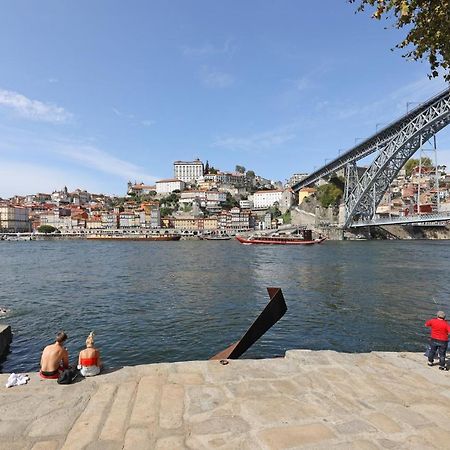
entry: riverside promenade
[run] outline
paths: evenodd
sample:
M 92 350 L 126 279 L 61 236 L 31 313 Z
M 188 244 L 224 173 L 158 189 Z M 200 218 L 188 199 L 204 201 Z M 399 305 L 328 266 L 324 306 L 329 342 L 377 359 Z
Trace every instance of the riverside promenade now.
M 348 354 L 329 351 L 292 350 L 287 352 L 285 358 L 258 360 L 236 360 L 222 366 L 219 361 L 171 363 L 125 367 L 97 377 L 82 380 L 72 385 L 60 386 L 54 381 L 41 380 L 34 372 L 28 385 L 5 389 L 7 374 L 0 375 L 0 449 L 159 449 L 283 449 L 300 448 L 323 449 L 417 449 L 450 447 L 450 372 L 439 371 L 437 366 L 428 368 L 423 354 L 374 352 L 367 354 Z

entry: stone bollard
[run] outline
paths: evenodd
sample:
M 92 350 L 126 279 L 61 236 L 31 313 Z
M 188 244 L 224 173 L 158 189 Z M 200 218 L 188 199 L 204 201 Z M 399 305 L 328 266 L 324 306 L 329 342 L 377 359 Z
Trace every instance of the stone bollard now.
M 11 327 L 8 325 L 4 325 L 0 324 L 0 357 L 5 353 L 8 347 L 12 340 L 12 338 Z

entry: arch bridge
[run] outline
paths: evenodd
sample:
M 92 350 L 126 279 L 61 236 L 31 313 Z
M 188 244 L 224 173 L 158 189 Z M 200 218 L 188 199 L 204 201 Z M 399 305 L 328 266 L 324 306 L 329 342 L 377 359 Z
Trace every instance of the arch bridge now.
M 450 87 L 449 87 L 383 128 L 375 134 L 356 145 L 293 186 L 293 191 L 298 191 L 302 188 L 312 184 L 323 178 L 335 173 L 341 169 L 345 169 L 345 190 L 344 194 L 345 212 L 344 228 L 363 226 L 370 224 L 375 224 L 374 216 L 378 205 L 392 182 L 406 162 L 422 145 L 450 123 Z M 358 174 L 356 162 L 375 153 L 375 157 L 370 165 L 362 174 Z M 450 220 L 450 213 L 439 216 L 436 220 Z M 404 223 L 421 222 L 420 217 L 415 217 Z

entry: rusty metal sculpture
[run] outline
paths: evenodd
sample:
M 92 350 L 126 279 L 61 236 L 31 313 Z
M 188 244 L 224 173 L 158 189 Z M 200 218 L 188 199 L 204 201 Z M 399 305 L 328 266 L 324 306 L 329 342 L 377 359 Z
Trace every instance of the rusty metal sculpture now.
M 287 308 L 281 289 L 282 288 L 267 288 L 269 294 L 270 300 L 269 302 L 263 311 L 240 340 L 213 356 L 210 360 L 216 360 L 237 359 L 243 354 L 262 336 L 277 322 L 281 319 L 286 312 Z

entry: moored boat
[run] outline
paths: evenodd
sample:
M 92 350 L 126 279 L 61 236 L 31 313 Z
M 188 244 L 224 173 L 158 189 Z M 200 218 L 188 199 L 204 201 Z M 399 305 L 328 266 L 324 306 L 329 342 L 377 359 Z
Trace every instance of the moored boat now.
M 207 240 L 216 241 L 231 240 L 231 236 L 230 236 L 226 234 L 221 234 L 223 235 L 206 235 L 202 237 L 202 239 Z
M 129 234 L 125 235 L 102 235 L 92 235 L 86 236 L 86 239 L 93 240 L 110 240 L 121 241 L 125 240 L 130 241 L 177 241 L 181 239 L 181 235 L 171 235 L 167 234 L 157 235 L 133 235 Z
M 278 245 L 310 245 L 319 244 L 327 238 L 312 239 L 312 234 L 311 230 L 303 230 L 297 234 L 277 234 L 269 235 L 251 236 L 247 238 L 240 236 L 236 236 L 236 238 L 240 243 L 248 245 L 255 244 Z

